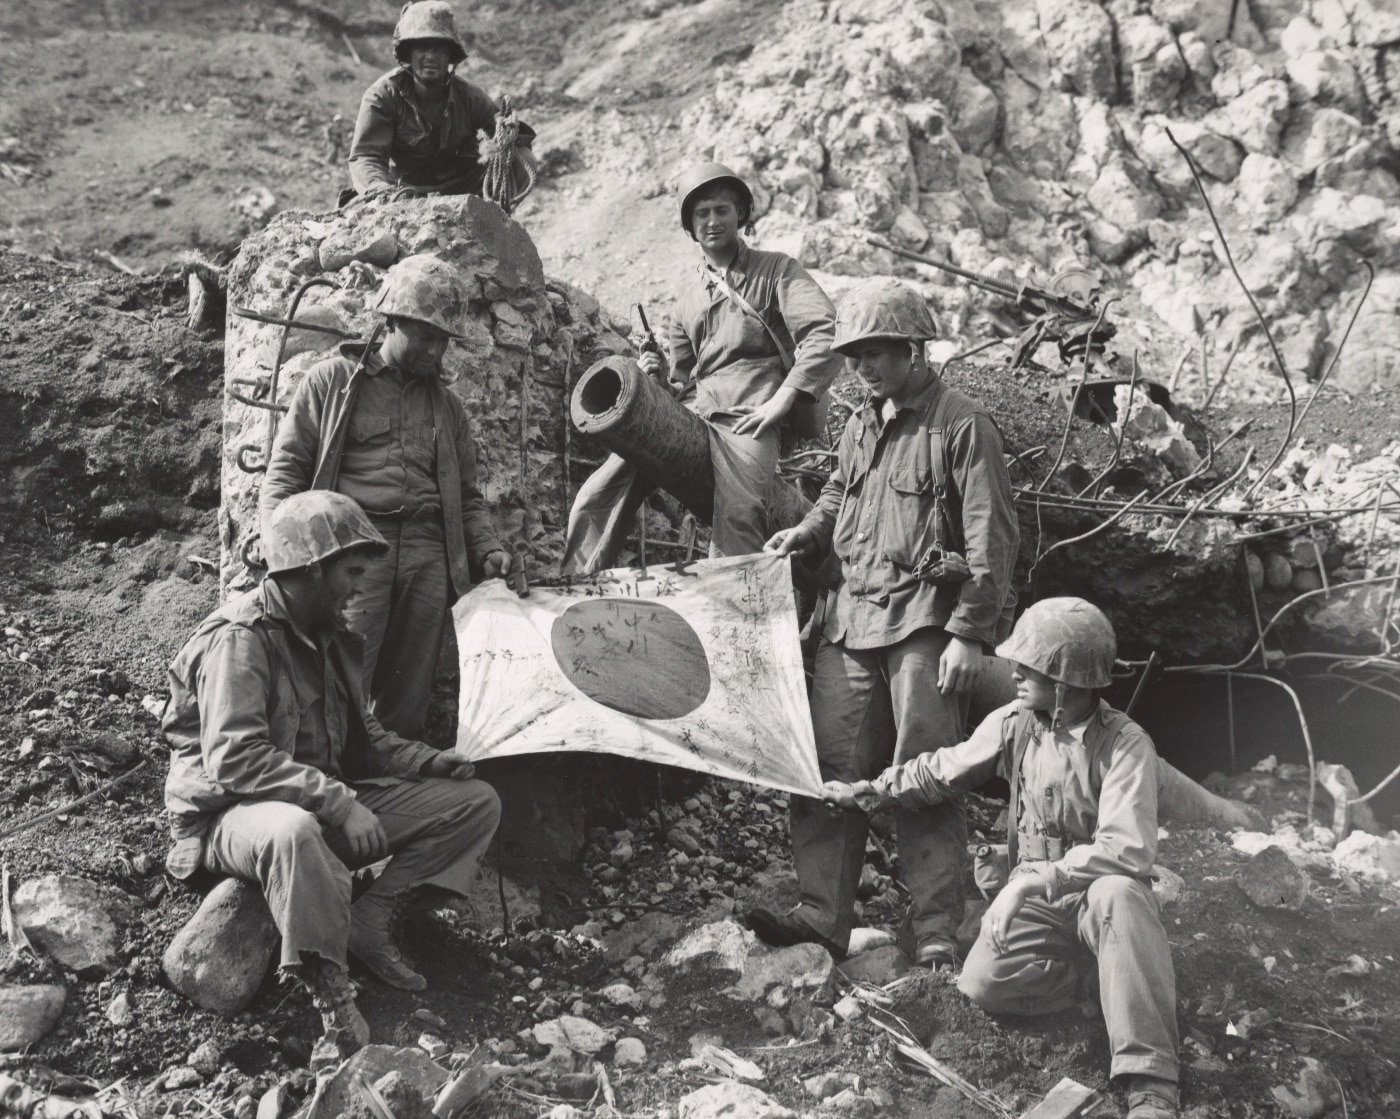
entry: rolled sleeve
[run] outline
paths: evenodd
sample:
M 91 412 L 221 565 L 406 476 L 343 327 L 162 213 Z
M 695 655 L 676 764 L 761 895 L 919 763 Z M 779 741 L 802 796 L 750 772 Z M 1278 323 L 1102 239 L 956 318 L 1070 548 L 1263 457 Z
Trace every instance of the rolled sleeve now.
M 1148 735 L 1136 726 L 1128 726 L 1119 736 L 1104 775 L 1099 797 L 1097 824 L 1092 842 L 1075 846 L 1047 869 L 1053 876 L 1052 895 L 1086 888 L 1094 879 L 1114 874 L 1143 879 L 1155 864 L 1157 846 L 1158 768 L 1156 752 Z
M 245 627 L 231 626 L 219 634 L 202 657 L 197 676 L 201 720 L 200 741 L 203 766 L 209 778 L 230 794 L 249 800 L 287 802 L 306 809 L 327 825 L 339 826 L 349 814 L 355 795 L 348 786 L 313 767 L 298 762 L 272 742 L 266 711 L 272 684 L 266 651 L 260 638 Z
M 980 411 L 948 434 L 948 455 L 957 491 L 961 498 L 961 524 L 965 556 L 973 577 L 960 587 L 957 603 L 945 627 L 949 633 L 988 645 L 995 644 L 997 625 L 1009 592 L 1019 544 L 1019 532 L 1009 474 L 1003 456 L 1002 440 L 990 416 Z

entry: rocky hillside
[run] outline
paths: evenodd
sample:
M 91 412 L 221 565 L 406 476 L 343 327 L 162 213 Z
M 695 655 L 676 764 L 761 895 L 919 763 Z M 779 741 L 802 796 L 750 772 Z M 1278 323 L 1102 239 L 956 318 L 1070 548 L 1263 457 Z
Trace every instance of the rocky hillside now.
M 1012 0 L 1001 5 L 903 0 L 795 0 L 784 8 L 780 32 L 720 75 L 714 93 L 684 117 L 696 149 L 736 165 L 761 183 L 762 239 L 829 273 L 906 272 L 923 279 L 951 334 L 965 341 L 1006 326 L 984 300 L 930 269 L 904 263 L 860 240 L 866 232 L 982 272 L 1041 283 L 1067 265 L 1089 266 L 1103 274 L 1106 291 L 1120 297 L 1110 317 L 1130 321 L 1149 374 L 1165 378 L 1183 358 L 1189 397 L 1235 355 L 1233 381 L 1274 367 L 1262 331 L 1228 265 L 1231 253 L 1279 341 L 1290 373 L 1299 381 L 1320 376 L 1358 302 L 1369 260 L 1378 275 L 1334 382 L 1352 394 L 1392 386 L 1398 375 L 1390 346 L 1400 293 L 1396 143 L 1400 143 L 1400 90 L 1385 61 L 1400 44 L 1400 16 L 1365 3 L 1264 1 L 1206 5 L 1167 0 Z M 1226 235 L 1216 235 L 1174 138 L 1194 161 Z

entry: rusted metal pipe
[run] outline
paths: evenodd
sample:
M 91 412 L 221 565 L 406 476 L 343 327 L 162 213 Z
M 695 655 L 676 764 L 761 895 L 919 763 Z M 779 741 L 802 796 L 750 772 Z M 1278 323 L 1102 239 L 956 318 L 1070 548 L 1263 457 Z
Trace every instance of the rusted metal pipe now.
M 582 375 L 571 397 L 571 417 L 575 427 L 636 467 L 706 524 L 713 517 L 713 479 L 706 423 L 675 400 L 630 358 L 613 356 L 598 361 Z M 798 524 L 812 505 L 797 487 L 775 477 L 766 506 L 769 533 Z

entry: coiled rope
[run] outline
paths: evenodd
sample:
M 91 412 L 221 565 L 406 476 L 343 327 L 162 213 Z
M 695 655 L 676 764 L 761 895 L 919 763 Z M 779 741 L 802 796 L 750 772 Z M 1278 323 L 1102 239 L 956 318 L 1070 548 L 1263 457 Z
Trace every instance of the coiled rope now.
M 485 167 L 482 188 L 484 197 L 497 203 L 508 214 L 533 190 L 537 179 L 536 161 L 531 151 L 517 147 L 520 123 L 508 96 L 502 96 L 497 117 L 495 135 L 488 138 L 483 130 L 478 133 L 480 161 Z

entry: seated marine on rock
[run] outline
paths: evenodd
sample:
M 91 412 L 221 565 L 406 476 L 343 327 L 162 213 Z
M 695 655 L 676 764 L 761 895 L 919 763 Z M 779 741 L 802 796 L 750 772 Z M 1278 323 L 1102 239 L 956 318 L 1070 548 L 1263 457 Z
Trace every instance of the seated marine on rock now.
M 432 194 L 482 194 L 486 172 L 478 133 L 494 137 L 502 110 L 485 91 L 456 72 L 467 56 L 451 6 L 443 0 L 411 0 L 403 9 L 393 34 L 393 50 L 399 66 L 373 82 L 362 98 L 350 148 L 349 171 L 353 188 L 341 194 L 342 205 L 359 195 L 390 191 L 411 197 Z M 513 155 L 531 175 L 536 161 L 529 147 L 536 133 L 529 125 L 519 123 Z
M 268 571 L 263 581 L 206 617 L 169 668 L 171 700 L 161 726 L 172 752 L 165 792 L 174 842 L 166 864 L 176 878 L 188 879 L 201 869 L 258 883 L 281 937 L 281 973 L 306 985 L 321 1013 L 325 1034 L 312 1057 L 336 1060 L 369 1043 L 369 1029 L 355 1002 L 346 964 L 351 956 L 381 981 L 403 990 L 423 990 L 427 981 L 407 963 L 391 936 L 400 907 L 425 887 L 446 899 L 466 896 L 500 819 L 499 799 L 466 760 L 387 731 L 366 705 L 361 659 L 364 640 L 345 628 L 340 614 L 373 557 L 387 553 L 388 543 L 353 499 L 334 491 L 312 490 L 287 498 L 264 520 L 263 549 Z M 389 859 L 368 890 L 352 903 L 352 871 Z

